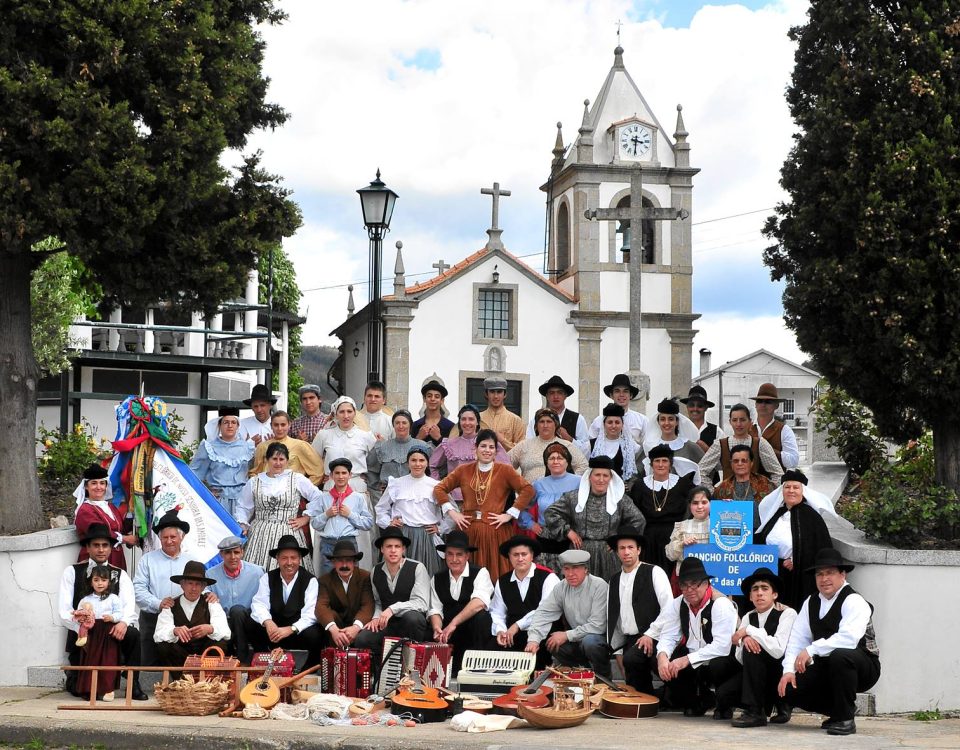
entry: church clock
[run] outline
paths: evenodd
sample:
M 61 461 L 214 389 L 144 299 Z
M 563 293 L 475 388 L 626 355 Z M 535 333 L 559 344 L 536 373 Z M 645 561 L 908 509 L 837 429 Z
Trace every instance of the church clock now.
M 652 145 L 652 134 L 650 129 L 639 123 L 634 122 L 626 125 L 619 130 L 619 151 L 621 159 L 641 159 L 649 153 Z

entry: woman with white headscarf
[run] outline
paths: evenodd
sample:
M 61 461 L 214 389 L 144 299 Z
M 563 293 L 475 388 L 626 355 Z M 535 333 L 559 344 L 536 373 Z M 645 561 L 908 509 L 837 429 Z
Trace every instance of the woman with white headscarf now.
M 614 471 L 621 478 L 628 490 L 637 475 L 636 457 L 641 447 L 632 437 L 629 430 L 624 428 L 624 408 L 616 403 L 609 403 L 602 411 L 602 428 L 598 436 L 590 440 L 590 458 L 605 456 L 611 459 Z
M 643 446 L 642 473 L 649 475 L 651 471 L 649 455 L 651 450 L 658 445 L 666 445 L 671 449 L 673 462 L 672 472 L 679 476 L 683 476 L 693 472 L 693 481 L 696 486 L 700 484 L 699 462 L 705 452 L 696 444 L 700 434 L 695 425 L 685 416 L 680 414 L 679 405 L 674 399 L 667 398 L 658 403 L 655 429 L 649 430 L 645 437 Z
M 105 524 L 113 536 L 114 543 L 108 562 L 118 568 L 126 570 L 123 544 L 134 545 L 137 540 L 135 533 L 123 534 L 124 517 L 120 510 L 110 502 L 112 491 L 107 470 L 95 462 L 84 471 L 83 478 L 73 494 L 77 500 L 74 524 L 79 538 L 84 539 L 91 524 Z M 88 558 L 87 546 L 82 545 L 77 562 L 82 562 Z
M 590 554 L 589 573 L 607 580 L 622 567 L 619 560 L 606 541 L 622 525 L 630 526 L 642 534 L 646 521 L 629 496 L 625 495 L 623 480 L 615 473 L 612 459 L 606 456 L 596 456 L 589 459 L 589 469 L 581 478 L 579 488 L 565 493 L 545 511 L 546 537 L 556 540 L 569 539 L 572 548 L 587 550 Z
M 361 493 L 367 498 L 368 510 L 376 521 L 374 506 L 367 491 L 367 456 L 376 444 L 376 438 L 372 433 L 356 426 L 355 421 L 357 411 L 355 401 L 347 396 L 341 396 L 330 406 L 334 424 L 319 431 L 313 441 L 313 447 L 323 460 L 326 479 L 323 489 L 329 490 L 333 485 L 330 475 L 330 462 L 338 458 L 348 458 L 352 464 L 350 486 L 356 492 Z M 371 566 L 375 563 L 376 557 L 373 545 L 373 533 L 369 530 L 357 531 L 356 539 L 358 551 L 363 552 L 364 567 Z

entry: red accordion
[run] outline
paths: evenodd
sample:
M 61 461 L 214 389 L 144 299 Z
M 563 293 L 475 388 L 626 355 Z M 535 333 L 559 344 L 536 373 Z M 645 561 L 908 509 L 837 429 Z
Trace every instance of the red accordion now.
M 344 696 L 365 698 L 371 694 L 371 651 L 364 649 L 343 649 L 328 647 L 321 651 L 321 684 L 323 693 L 333 693 Z
M 282 678 L 291 677 L 294 673 L 294 669 L 295 661 L 293 653 L 285 651 L 280 659 L 273 662 L 272 676 Z M 259 667 L 266 669 L 270 662 L 271 652 L 260 652 L 254 654 L 251 660 L 251 667 Z
M 415 669 L 419 671 L 425 684 L 434 688 L 448 688 L 451 677 L 453 650 L 451 645 L 428 642 L 412 642 L 404 645 L 404 662 L 407 669 Z

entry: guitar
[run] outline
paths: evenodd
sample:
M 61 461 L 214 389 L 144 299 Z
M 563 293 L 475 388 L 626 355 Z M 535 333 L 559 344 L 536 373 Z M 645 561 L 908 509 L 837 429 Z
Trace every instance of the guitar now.
M 256 703 L 262 708 L 268 710 L 277 704 L 280 700 L 281 695 L 279 685 L 270 677 L 275 663 L 283 657 L 283 651 L 280 647 L 271 651 L 270 660 L 265 671 L 260 678 L 249 682 L 242 690 L 240 696 L 240 702 L 245 705 Z
M 413 683 L 409 688 L 405 685 L 399 687 L 392 698 L 391 712 L 398 715 L 409 713 L 416 719 L 423 723 L 444 721 L 448 710 L 448 702 L 442 698 L 438 689 L 423 685 L 420 675 L 419 670 L 411 670 L 410 675 Z
M 601 675 L 597 675 L 597 679 L 605 684 L 609 689 L 603 692 L 601 696 L 599 710 L 601 714 L 612 718 L 635 719 L 653 717 L 658 714 L 659 699 L 655 696 L 638 691 L 629 686 L 619 686 Z
M 528 685 L 515 686 L 505 695 L 496 697 L 492 701 L 495 712 L 517 715 L 518 704 L 522 702 L 527 706 L 533 708 L 543 708 L 550 704 L 553 692 L 552 688 L 544 687 L 544 683 L 550 678 L 551 674 L 549 670 L 544 670 L 542 674 L 532 683 Z

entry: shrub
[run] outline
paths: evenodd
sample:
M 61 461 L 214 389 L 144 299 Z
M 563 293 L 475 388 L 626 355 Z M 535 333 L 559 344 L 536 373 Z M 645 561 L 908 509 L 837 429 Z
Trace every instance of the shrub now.
M 824 380 L 819 385 L 826 388 L 815 404 L 819 414 L 816 425 L 817 432 L 827 432 L 826 444 L 837 451 L 840 457 L 852 471 L 861 476 L 871 469 L 886 462 L 886 450 L 884 442 L 877 429 L 867 408 L 847 394 L 843 389 L 830 385 Z
M 61 433 L 59 429 L 49 430 L 41 424 L 38 430 L 38 443 L 44 448 L 38 463 L 38 471 L 41 479 L 53 483 L 77 483 L 81 478 L 83 471 L 92 463 L 110 456 L 112 452 L 109 442 L 104 439 L 96 440 L 96 430 L 85 418 L 67 433 Z
M 849 503 L 844 514 L 870 537 L 901 547 L 953 546 L 960 540 L 960 502 L 955 492 L 935 482 L 934 453 L 931 433 L 927 433 L 918 441 L 910 443 L 898 452 L 896 462 L 890 465 L 881 462 L 863 475 L 860 495 Z

